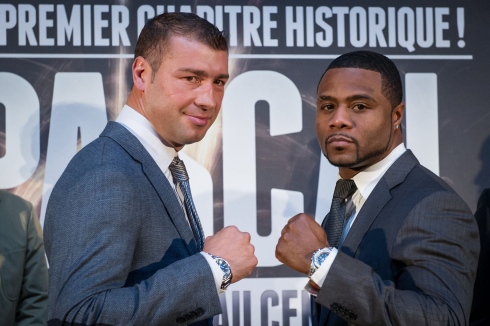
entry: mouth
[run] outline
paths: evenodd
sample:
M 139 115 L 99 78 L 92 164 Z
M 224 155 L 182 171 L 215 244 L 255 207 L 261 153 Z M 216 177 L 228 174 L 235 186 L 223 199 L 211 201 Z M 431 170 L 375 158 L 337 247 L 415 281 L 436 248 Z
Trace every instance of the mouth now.
M 185 114 L 188 119 L 193 123 L 196 125 L 201 126 L 203 126 L 207 124 L 210 119 L 210 117 L 194 115 Z
M 343 147 L 348 145 L 352 143 L 354 143 L 354 139 L 351 137 L 344 135 L 337 134 L 329 136 L 326 140 L 326 144 L 331 145 L 335 147 Z

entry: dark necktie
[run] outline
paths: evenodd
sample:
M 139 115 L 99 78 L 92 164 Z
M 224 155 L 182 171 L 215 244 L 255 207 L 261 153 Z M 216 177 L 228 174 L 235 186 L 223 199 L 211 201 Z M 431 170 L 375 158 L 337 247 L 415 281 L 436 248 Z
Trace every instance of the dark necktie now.
M 169 167 L 171 173 L 175 184 L 178 184 L 180 188 L 184 198 L 184 204 L 188 219 L 190 225 L 198 246 L 199 251 L 202 251 L 204 243 L 204 235 L 200 220 L 195 207 L 193 201 L 190 188 L 189 179 L 185 166 L 183 161 L 176 156 L 173 160 Z
M 343 231 L 345 220 L 345 214 L 346 204 L 345 199 L 347 198 L 355 192 L 357 188 L 353 180 L 347 180 L 339 179 L 336 184 L 332 201 L 331 207 L 326 224 L 325 228 L 327 235 L 327 239 L 330 246 L 334 247 L 338 247 L 341 236 Z

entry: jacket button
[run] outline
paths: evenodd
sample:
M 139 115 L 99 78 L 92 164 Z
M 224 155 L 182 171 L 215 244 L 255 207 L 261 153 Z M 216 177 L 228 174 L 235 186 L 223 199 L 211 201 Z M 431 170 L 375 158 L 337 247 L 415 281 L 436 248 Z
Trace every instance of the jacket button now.
M 178 324 L 182 324 L 185 323 L 186 320 L 184 319 L 186 318 L 180 317 L 179 316 L 176 320 L 176 321 Z

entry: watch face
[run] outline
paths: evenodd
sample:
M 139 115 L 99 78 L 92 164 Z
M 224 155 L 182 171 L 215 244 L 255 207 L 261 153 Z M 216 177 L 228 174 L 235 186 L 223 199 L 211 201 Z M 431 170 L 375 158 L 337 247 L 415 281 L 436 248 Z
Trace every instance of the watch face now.
M 224 259 L 220 258 L 215 258 L 215 260 L 218 265 L 224 274 L 223 277 L 224 282 L 232 281 L 231 280 L 231 270 L 229 264 Z
M 317 257 L 316 262 L 317 266 L 321 266 L 328 256 L 329 254 L 326 252 L 321 252 Z
M 329 250 L 326 248 L 317 252 L 314 256 L 313 262 L 317 269 L 318 268 L 319 268 L 329 255 L 331 250 Z
M 221 286 L 221 289 L 224 290 L 231 284 L 232 278 L 232 273 L 229 265 L 228 262 L 224 259 L 218 256 L 211 255 L 211 256 L 218 265 L 223 273 L 223 278 Z
M 216 261 L 223 272 L 227 275 L 230 273 L 230 268 L 228 264 L 223 260 L 221 259 L 216 260 Z
M 220 267 L 224 274 L 223 276 L 223 280 L 221 285 L 221 289 L 224 290 L 231 284 L 232 276 L 231 270 L 229 264 L 224 259 L 220 258 L 215 258 L 215 260 L 219 267 Z

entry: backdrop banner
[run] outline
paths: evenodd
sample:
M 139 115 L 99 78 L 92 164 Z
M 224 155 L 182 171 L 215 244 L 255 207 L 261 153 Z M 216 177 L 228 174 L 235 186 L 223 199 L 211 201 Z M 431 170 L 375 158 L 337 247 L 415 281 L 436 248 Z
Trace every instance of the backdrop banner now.
M 34 204 L 43 223 L 47 203 L 54 185 L 74 154 L 98 136 L 108 121 L 115 119 L 122 108 L 132 85 L 131 70 L 134 49 L 139 32 L 147 20 L 162 12 L 195 12 L 228 33 L 230 48 L 230 74 L 220 115 L 202 142 L 184 147 L 185 156 L 194 163 L 189 168 L 192 189 L 205 233 L 209 235 L 230 224 L 251 234 L 259 262 L 251 277 L 231 286 L 221 298 L 225 313 L 215 318 L 215 325 L 309 325 L 309 296 L 304 289 L 306 278 L 279 263 L 274 254 L 280 231 L 290 217 L 300 212 L 308 212 L 320 223 L 329 209 L 337 172 L 322 155 L 316 138 L 315 125 L 317 84 L 328 64 L 340 54 L 360 49 L 381 52 L 395 61 L 401 73 L 406 107 L 403 128 L 405 143 L 424 165 L 447 181 L 462 197 L 474 212 L 481 190 L 490 187 L 490 59 L 490 45 L 487 40 L 490 4 L 483 1 L 416 1 L 361 0 L 243 1 L 198 0 L 190 1 L 116 1 L 60 0 L 1 3 L 0 11 L 0 188 L 20 195 Z

